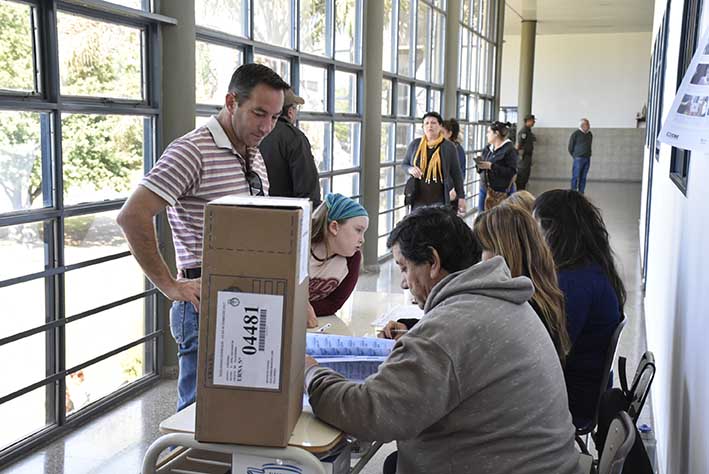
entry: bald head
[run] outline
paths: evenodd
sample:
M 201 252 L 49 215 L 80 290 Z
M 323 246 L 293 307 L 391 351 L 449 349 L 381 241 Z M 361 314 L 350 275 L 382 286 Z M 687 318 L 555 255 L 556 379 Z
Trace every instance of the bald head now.
M 579 128 L 584 132 L 588 132 L 590 129 L 590 123 L 588 119 L 586 118 L 582 118 L 579 123 Z

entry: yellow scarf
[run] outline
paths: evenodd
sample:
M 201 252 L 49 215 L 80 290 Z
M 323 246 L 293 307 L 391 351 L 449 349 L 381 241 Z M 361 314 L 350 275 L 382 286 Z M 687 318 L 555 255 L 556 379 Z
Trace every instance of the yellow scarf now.
M 445 139 L 442 133 L 437 139 L 429 143 L 425 135 L 422 136 L 419 146 L 415 155 L 414 161 L 421 171 L 426 183 L 435 182 L 443 182 L 442 169 L 440 151 L 440 145 Z M 438 146 L 429 161 L 428 152 L 428 147 L 435 147 Z

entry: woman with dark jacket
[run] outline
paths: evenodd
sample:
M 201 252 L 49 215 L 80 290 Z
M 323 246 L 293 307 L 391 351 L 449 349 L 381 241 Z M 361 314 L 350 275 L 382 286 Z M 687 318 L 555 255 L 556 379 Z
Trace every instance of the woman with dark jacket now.
M 477 163 L 477 169 L 481 175 L 478 205 L 479 211 L 484 211 L 488 185 L 495 191 L 511 194 L 515 190 L 513 180 L 517 172 L 518 155 L 514 145 L 508 138 L 510 123 L 504 123 L 497 121 L 488 127 L 487 136 L 488 145 L 483 151 L 482 156 Z
M 551 190 L 536 197 L 533 214 L 539 222 L 556 264 L 560 288 L 565 296 L 566 318 L 568 331 L 572 345 L 564 369 L 570 410 L 575 427 L 582 428 L 592 421 L 596 411 L 607 351 L 613 334 L 622 317 L 626 296 L 626 291 L 616 267 L 607 232 L 599 210 L 578 192 L 570 190 Z
M 446 204 L 450 202 L 450 191 L 454 188 L 458 202 L 458 212 L 465 213 L 465 199 L 463 182 L 458 161 L 457 152 L 454 144 L 446 139 L 441 131 L 442 117 L 437 112 L 427 112 L 423 118 L 424 136 L 413 140 L 407 150 L 403 163 L 403 169 L 411 176 L 406 186 L 407 200 L 412 209 L 429 205 Z

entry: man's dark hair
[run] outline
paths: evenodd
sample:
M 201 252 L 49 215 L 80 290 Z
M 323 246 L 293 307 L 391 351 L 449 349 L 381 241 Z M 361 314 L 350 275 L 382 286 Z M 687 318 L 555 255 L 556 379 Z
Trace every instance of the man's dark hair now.
M 430 206 L 419 208 L 413 211 L 395 226 L 387 241 L 387 247 L 391 248 L 394 244 L 398 244 L 400 252 L 406 259 L 418 264 L 433 263 L 433 254 L 432 249 L 436 249 L 441 260 L 441 265 L 443 269 L 450 273 L 456 272 L 470 267 L 480 261 L 482 252 L 481 248 L 470 227 L 448 206 Z
M 443 123 L 443 119 L 441 115 L 437 112 L 433 111 L 428 111 L 430 112 L 425 113 L 422 118 L 422 123 L 428 117 L 432 117 L 436 119 L 439 123 L 441 126 Z
M 264 84 L 274 89 L 283 90 L 290 88 L 290 85 L 286 82 L 274 71 L 268 67 L 260 64 L 252 63 L 241 65 L 234 73 L 230 81 L 228 91 L 237 95 L 238 104 L 240 105 L 248 99 L 253 89 L 260 84 Z

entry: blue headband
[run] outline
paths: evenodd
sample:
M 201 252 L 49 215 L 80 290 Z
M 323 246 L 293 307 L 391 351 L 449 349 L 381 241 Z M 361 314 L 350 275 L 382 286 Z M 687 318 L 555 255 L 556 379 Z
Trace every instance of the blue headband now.
M 354 217 L 363 216 L 368 217 L 368 214 L 365 208 L 355 201 L 338 193 L 336 194 L 329 194 L 325 197 L 325 201 L 328 211 L 327 218 L 328 222 L 346 220 Z

